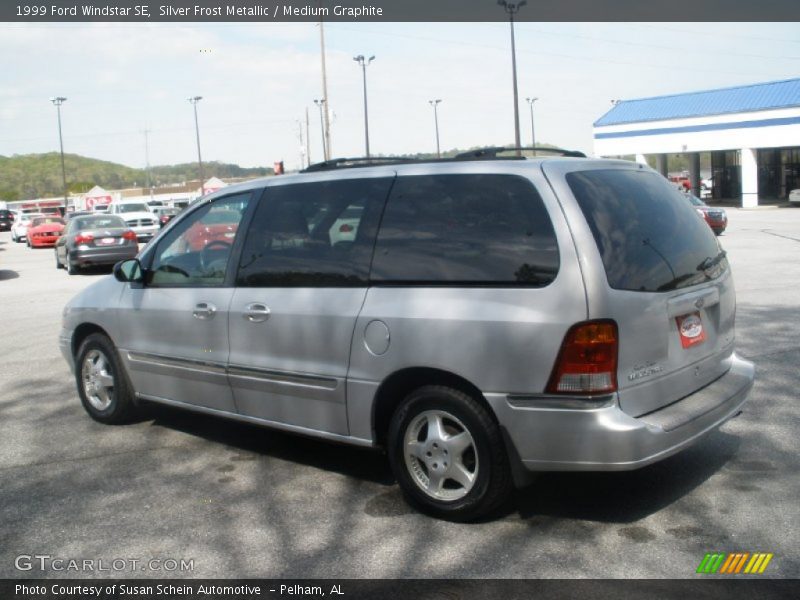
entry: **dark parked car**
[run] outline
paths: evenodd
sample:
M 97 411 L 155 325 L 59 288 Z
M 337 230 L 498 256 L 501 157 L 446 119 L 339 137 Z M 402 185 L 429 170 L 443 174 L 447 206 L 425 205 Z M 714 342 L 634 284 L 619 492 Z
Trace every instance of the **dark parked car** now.
M 4 210 L 0 210 L 0 231 L 10 231 L 11 228 L 14 221 L 14 217 L 13 213 L 9 210 L 2 209 Z
M 182 211 L 180 208 L 158 206 L 153 208 L 153 212 L 158 218 L 161 227 L 163 227 L 178 214 Z
M 727 215 L 724 209 L 717 207 L 711 207 L 695 196 L 690 194 L 686 194 L 687 198 L 697 211 L 704 219 L 716 235 L 721 235 L 725 230 L 727 226 Z
M 56 268 L 67 268 L 69 274 L 76 274 L 80 268 L 95 265 L 110 265 L 119 261 L 135 257 L 139 251 L 135 232 L 130 229 L 120 217 L 113 215 L 92 215 L 75 217 L 71 219 L 55 247 Z

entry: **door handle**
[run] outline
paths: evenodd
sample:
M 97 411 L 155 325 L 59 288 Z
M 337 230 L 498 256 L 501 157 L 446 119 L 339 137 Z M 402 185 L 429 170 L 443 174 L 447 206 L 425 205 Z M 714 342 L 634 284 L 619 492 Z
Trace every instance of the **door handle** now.
M 213 318 L 217 310 L 216 306 L 211 303 L 207 303 L 203 302 L 196 305 L 192 313 L 195 318 L 202 320 L 208 320 Z
M 246 306 L 243 314 L 243 318 L 251 322 L 264 322 L 270 317 L 271 311 L 265 304 L 259 303 L 251 303 Z

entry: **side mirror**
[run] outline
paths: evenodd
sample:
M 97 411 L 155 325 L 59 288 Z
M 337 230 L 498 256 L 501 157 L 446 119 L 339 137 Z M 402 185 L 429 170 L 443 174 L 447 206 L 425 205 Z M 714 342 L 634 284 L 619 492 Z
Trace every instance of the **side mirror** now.
M 123 282 L 139 283 L 143 282 L 143 271 L 140 263 L 138 259 L 135 258 L 122 261 L 115 264 L 113 268 L 113 275 L 118 281 Z

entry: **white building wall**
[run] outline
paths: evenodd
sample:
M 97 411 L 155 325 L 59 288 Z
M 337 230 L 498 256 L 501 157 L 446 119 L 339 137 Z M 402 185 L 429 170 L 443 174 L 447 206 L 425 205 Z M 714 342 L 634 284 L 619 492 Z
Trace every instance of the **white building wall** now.
M 715 124 L 731 124 L 733 128 L 716 130 L 635 135 L 629 137 L 594 139 L 594 150 L 596 156 L 613 156 L 633 154 L 645 154 L 699 152 L 721 150 L 735 150 L 743 148 L 771 148 L 789 146 L 800 146 L 800 123 L 751 127 L 736 127 L 737 123 L 784 118 L 800 118 L 800 107 L 794 108 L 699 117 L 686 119 L 676 119 L 607 126 L 594 128 L 594 134 L 625 132 L 646 132 L 647 130 Z

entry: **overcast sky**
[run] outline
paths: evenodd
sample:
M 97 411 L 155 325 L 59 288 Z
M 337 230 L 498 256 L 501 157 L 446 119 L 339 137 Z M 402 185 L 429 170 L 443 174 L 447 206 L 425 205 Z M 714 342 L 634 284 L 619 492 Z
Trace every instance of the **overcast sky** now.
M 0 156 L 58 150 L 56 111 L 47 98 L 58 95 L 69 98 L 62 108 L 65 151 L 137 167 L 145 166 L 144 128 L 150 129 L 150 164 L 170 164 L 196 160 L 193 116 L 188 96 L 204 96 L 198 107 L 203 158 L 248 166 L 269 165 L 282 158 L 290 169 L 299 166 L 298 120 L 305 123 L 305 108 L 309 108 L 312 160 L 321 160 L 319 115 L 312 99 L 321 97 L 319 30 L 317 24 L 7 24 L 0 23 L 0 51 L 4 64 L 0 94 Z M 525 96 L 535 97 L 536 140 L 592 153 L 592 124 L 610 108 L 612 99 L 627 99 L 800 77 L 800 28 L 797 23 L 670 23 L 642 24 L 517 23 L 517 50 L 522 140 L 530 144 L 530 115 Z M 433 112 L 427 100 L 440 97 L 439 118 L 442 149 L 513 142 L 513 117 L 508 23 L 451 24 L 431 23 L 334 23 L 325 25 L 330 105 L 333 113 L 332 142 L 334 156 L 364 155 L 361 71 L 352 58 L 355 54 L 376 55 L 368 74 L 371 152 L 393 154 L 435 150 Z

